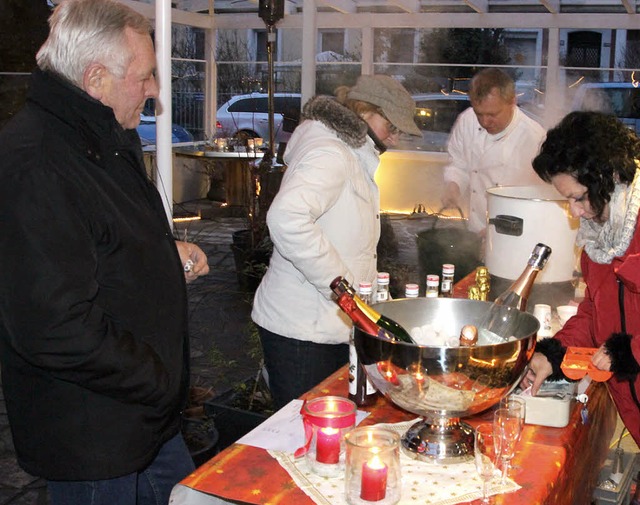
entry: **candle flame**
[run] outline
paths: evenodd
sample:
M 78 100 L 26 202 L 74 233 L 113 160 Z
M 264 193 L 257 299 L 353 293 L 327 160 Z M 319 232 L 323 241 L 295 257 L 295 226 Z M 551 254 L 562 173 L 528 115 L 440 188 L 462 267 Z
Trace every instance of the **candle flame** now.
M 339 431 L 340 430 L 336 428 L 326 427 L 324 428 L 320 428 L 320 431 L 326 435 L 330 436 L 333 435 L 337 434 Z
M 378 455 L 376 454 L 367 462 L 367 466 L 372 469 L 375 470 L 379 470 L 385 468 L 386 466 Z

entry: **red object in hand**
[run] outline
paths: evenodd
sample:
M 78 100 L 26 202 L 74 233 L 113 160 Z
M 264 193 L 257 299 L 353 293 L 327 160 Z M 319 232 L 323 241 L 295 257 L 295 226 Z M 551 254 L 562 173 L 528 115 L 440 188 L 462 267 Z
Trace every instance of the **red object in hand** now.
M 340 448 L 340 430 L 333 428 L 321 428 L 317 430 L 316 453 L 316 460 L 321 463 L 330 464 L 335 464 L 339 462 Z
M 371 460 L 364 463 L 362 470 L 361 491 L 360 498 L 364 500 L 375 502 L 384 499 L 386 494 L 387 476 L 387 466 L 382 462 L 378 456 L 374 456 Z

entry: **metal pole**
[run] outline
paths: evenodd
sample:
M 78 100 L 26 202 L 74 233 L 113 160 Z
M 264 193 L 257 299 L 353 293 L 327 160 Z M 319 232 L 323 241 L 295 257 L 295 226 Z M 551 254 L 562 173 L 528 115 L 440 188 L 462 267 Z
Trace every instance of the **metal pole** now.
M 268 73 L 267 89 L 268 93 L 268 116 L 269 138 L 269 143 L 268 150 L 269 160 L 273 159 L 275 155 L 275 151 L 274 146 L 275 142 L 274 121 L 274 82 L 273 75 L 274 71 L 273 52 L 273 48 L 276 38 L 275 25 L 271 24 L 267 24 L 267 51 Z
M 172 113 L 171 90 L 171 9 L 170 0 L 158 0 L 156 4 L 156 29 L 155 36 L 157 60 L 157 70 L 160 87 L 159 100 L 162 107 L 162 113 L 157 116 L 156 129 L 156 145 L 157 163 L 156 184 L 162 198 L 169 224 L 173 227 L 173 167 L 171 121 Z

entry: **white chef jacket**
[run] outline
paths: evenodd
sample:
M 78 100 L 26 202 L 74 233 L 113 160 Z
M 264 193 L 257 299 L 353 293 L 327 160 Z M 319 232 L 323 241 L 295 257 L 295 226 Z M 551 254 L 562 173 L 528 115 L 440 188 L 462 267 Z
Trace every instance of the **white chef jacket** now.
M 458 116 L 448 142 L 449 163 L 444 169 L 444 183 L 455 182 L 459 187 L 462 195 L 469 194 L 469 216 L 468 229 L 477 233 L 486 227 L 487 215 L 487 202 L 486 189 L 500 185 L 531 185 L 544 184 L 532 168 L 532 160 L 537 154 L 546 134 L 544 128 L 516 107 L 513 119 L 505 130 L 497 134 L 491 135 L 479 124 L 474 110 L 470 107 Z

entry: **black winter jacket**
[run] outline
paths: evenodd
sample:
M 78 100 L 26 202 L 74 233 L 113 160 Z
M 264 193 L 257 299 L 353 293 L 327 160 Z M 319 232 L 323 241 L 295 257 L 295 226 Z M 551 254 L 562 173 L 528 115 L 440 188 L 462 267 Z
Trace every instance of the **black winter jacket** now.
M 161 445 L 177 433 L 188 384 L 188 348 L 186 288 L 178 252 L 160 198 L 144 171 L 140 141 L 135 130 L 122 130 L 111 110 L 53 74 L 35 71 L 27 104 L 0 132 L 0 358 L 3 389 L 19 463 L 29 473 L 54 480 L 92 480 L 112 478 L 139 470 L 152 461 Z

